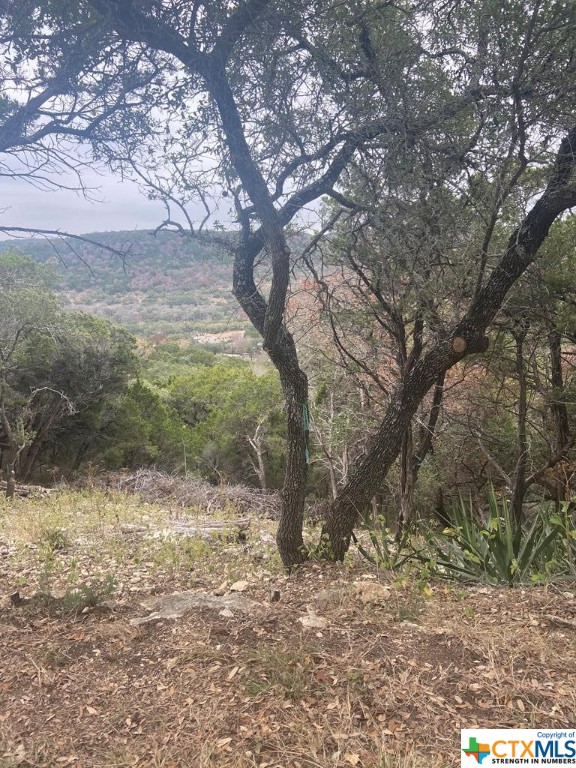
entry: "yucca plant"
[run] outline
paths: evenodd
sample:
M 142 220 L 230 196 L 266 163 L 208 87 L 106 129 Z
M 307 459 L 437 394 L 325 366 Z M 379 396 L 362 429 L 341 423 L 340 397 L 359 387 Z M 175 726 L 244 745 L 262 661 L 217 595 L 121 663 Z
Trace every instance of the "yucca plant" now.
M 474 514 L 471 501 L 469 506 L 462 501 L 452 512 L 453 525 L 441 534 L 425 533 L 425 549 L 413 554 L 416 559 L 427 562 L 434 573 L 465 579 L 483 580 L 493 583 L 506 583 L 510 586 L 528 580 L 538 581 L 545 579 L 555 570 L 559 570 L 564 564 L 559 545 L 563 539 L 563 530 L 559 524 L 540 509 L 526 529 L 516 524 L 512 516 L 506 499 L 498 499 L 492 487 L 488 494 L 489 515 L 486 523 L 479 522 Z

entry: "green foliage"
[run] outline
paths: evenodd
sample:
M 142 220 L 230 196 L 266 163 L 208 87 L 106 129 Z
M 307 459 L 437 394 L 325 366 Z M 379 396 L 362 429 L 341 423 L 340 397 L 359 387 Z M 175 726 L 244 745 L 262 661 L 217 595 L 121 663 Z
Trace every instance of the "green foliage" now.
M 163 568 L 169 570 L 192 571 L 200 563 L 206 560 L 210 555 L 212 550 L 209 543 L 198 538 L 184 537 L 171 537 L 169 536 L 159 541 L 152 557 L 154 564 L 157 568 Z
M 414 555 L 419 560 L 426 563 L 432 573 L 461 579 L 482 580 L 492 583 L 504 583 L 510 586 L 530 580 L 541 581 L 566 568 L 559 549 L 562 538 L 562 527 L 542 510 L 538 511 L 531 523 L 525 528 L 514 523 L 506 499 L 499 500 L 492 488 L 488 494 L 489 514 L 486 524 L 479 522 L 470 503 L 469 507 L 463 502 L 452 511 L 453 527 L 440 534 L 428 533 L 425 538 L 425 547 Z
M 157 384 L 167 380 L 171 377 L 185 375 L 192 368 L 199 366 L 211 367 L 216 364 L 219 360 L 215 353 L 206 348 L 206 346 L 198 344 L 192 344 L 184 348 L 175 342 L 160 343 L 153 349 L 142 356 L 141 361 L 144 376 Z
M 0 296 L 0 406 L 3 416 L 0 432 L 0 439 L 7 450 L 5 461 L 16 468 L 17 476 L 27 481 L 45 454 L 50 451 L 52 462 L 69 453 L 74 440 L 67 439 L 75 433 L 80 424 L 85 427 L 90 419 L 82 420 L 86 411 L 94 415 L 108 399 L 123 390 L 136 370 L 135 341 L 129 334 L 106 321 L 83 313 L 63 313 L 53 294 L 45 287 L 43 269 L 27 258 L 11 252 L 0 256 L 0 275 L 3 280 L 3 290 Z
M 50 554 L 68 549 L 71 544 L 70 538 L 66 530 L 58 527 L 48 527 L 42 531 L 42 533 L 39 544 L 41 548 L 46 550 Z
M 87 609 L 91 609 L 98 606 L 117 589 L 117 579 L 111 575 L 93 577 L 90 582 L 67 589 L 61 597 L 55 597 L 51 594 L 49 583 L 45 578 L 42 582 L 40 591 L 33 597 L 28 605 L 28 610 L 63 617 L 81 613 Z
M 98 461 L 107 469 L 134 468 L 153 465 L 165 470 L 184 469 L 186 461 L 186 452 L 190 450 L 189 432 L 175 410 L 164 403 L 162 397 L 143 382 L 135 381 L 116 397 L 106 402 L 98 415 L 98 424 L 92 444 L 84 454 L 84 461 Z
M 242 359 L 218 357 L 201 345 L 160 344 L 141 359 L 149 384 L 137 378 L 140 365 L 135 353 L 135 340 L 128 333 L 93 315 L 61 312 L 53 295 L 42 286 L 42 268 L 27 258 L 9 252 L 0 257 L 0 274 L 8 287 L 0 297 L 0 340 L 3 351 L 3 406 L 9 422 L 12 451 L 20 478 L 27 480 L 43 459 L 60 467 L 78 469 L 90 463 L 108 469 L 155 466 L 166 471 L 199 469 L 212 478 L 223 476 L 254 481 L 249 439 L 257 430 L 270 484 L 280 484 L 282 468 L 282 418 L 278 405 L 281 400 L 277 379 L 269 374 L 256 378 Z
M 366 531 L 369 537 L 370 547 L 362 542 L 353 534 L 353 540 L 361 556 L 379 569 L 398 571 L 412 558 L 412 552 L 406 547 L 410 533 L 406 530 L 400 541 L 394 541 L 392 533 L 386 526 L 386 519 L 382 516 L 368 516 L 362 521 L 361 530 Z
M 111 575 L 93 579 L 89 584 L 83 584 L 67 590 L 65 594 L 59 602 L 62 613 L 66 615 L 80 613 L 87 608 L 94 608 L 98 606 L 116 590 L 117 586 L 117 581 L 115 577 Z
M 261 376 L 255 376 L 246 365 L 217 364 L 211 367 L 196 368 L 188 374 L 170 379 L 162 393 L 167 405 L 174 409 L 189 428 L 190 455 L 195 467 L 211 478 L 225 477 L 254 483 L 254 468 L 255 454 L 249 443 L 260 424 L 259 437 L 262 441 L 267 479 L 271 488 L 281 484 L 283 464 L 283 425 L 280 387 L 276 374 L 271 372 Z
M 572 576 L 576 575 L 576 527 L 573 521 L 573 511 L 571 502 L 563 502 L 560 506 L 559 512 L 551 515 L 550 522 L 558 527 L 560 531 L 560 556 L 566 567 L 567 572 Z

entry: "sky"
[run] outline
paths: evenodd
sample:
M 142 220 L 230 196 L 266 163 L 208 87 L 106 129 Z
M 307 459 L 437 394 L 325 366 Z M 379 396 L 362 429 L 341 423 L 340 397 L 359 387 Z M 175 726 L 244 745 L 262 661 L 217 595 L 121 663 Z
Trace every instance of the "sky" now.
M 148 200 L 135 183 L 118 179 L 108 172 L 100 174 L 89 172 L 85 174 L 85 183 L 93 190 L 92 197 L 97 198 L 97 202 L 88 201 L 80 194 L 71 190 L 54 189 L 44 190 L 37 189 L 25 181 L 0 177 L 0 226 L 12 226 L 57 229 L 75 234 L 83 234 L 95 232 L 142 229 L 153 229 L 166 218 L 165 208 L 160 202 Z
M 18 227 L 55 230 L 79 235 L 98 232 L 130 230 L 148 230 L 156 228 L 166 219 L 166 208 L 161 202 L 149 200 L 134 181 L 123 180 L 106 169 L 97 171 L 86 168 L 83 173 L 84 184 L 90 191 L 90 199 L 86 199 L 80 192 L 58 188 L 40 189 L 25 181 L 0 175 L 0 227 Z M 308 210 L 300 214 L 298 221 L 313 228 L 317 221 L 317 204 L 311 204 Z M 214 211 L 213 221 L 231 222 L 229 209 Z M 201 222 L 205 213 L 203 207 L 189 207 L 189 213 L 195 222 Z M 16 236 L 25 238 L 26 234 L 0 233 L 0 239 L 11 239 Z M 70 178 L 68 182 L 72 187 L 74 179 Z

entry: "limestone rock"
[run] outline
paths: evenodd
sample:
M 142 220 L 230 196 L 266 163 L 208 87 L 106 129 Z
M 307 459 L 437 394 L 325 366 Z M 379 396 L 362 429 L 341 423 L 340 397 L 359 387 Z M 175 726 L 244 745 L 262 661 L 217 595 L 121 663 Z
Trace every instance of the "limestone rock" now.
M 298 620 L 304 628 L 311 629 L 326 629 L 328 625 L 328 620 L 324 617 L 319 616 L 313 613 L 309 613 L 308 615 L 298 618 Z
M 193 611 L 200 609 L 210 609 L 219 612 L 226 609 L 235 614 L 251 615 L 255 613 L 261 608 L 261 604 L 242 595 L 236 594 L 230 594 L 222 596 L 217 596 L 199 592 L 185 592 L 166 596 L 156 600 L 148 607 L 151 611 L 147 616 L 130 620 L 131 626 L 137 626 L 158 621 L 170 619 L 178 619 Z

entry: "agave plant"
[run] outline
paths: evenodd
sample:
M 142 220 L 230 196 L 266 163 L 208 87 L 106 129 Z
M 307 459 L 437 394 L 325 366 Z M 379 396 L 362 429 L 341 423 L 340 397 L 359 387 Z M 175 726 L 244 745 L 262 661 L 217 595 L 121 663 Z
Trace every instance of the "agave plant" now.
M 512 585 L 529 580 L 536 581 L 544 580 L 555 571 L 563 569 L 567 564 L 563 543 L 566 537 L 563 525 L 553 517 L 548 516 L 541 508 L 526 527 L 516 524 L 512 516 L 506 499 L 498 499 L 492 487 L 488 494 L 489 515 L 485 523 L 479 521 L 473 512 L 472 503 L 466 504 L 463 500 L 452 512 L 453 525 L 441 534 L 427 533 L 425 537 L 426 544 L 423 550 L 414 553 L 414 557 L 422 562 L 427 562 L 432 571 L 440 575 Z

